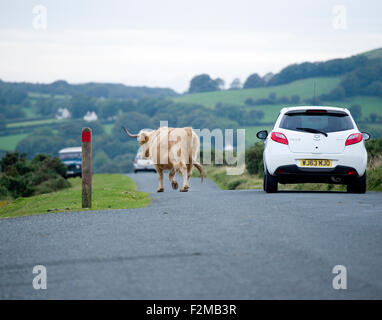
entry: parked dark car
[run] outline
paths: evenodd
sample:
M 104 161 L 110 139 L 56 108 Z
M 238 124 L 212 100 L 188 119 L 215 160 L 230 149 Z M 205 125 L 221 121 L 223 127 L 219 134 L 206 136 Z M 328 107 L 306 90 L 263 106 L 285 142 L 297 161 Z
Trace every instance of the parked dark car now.
M 62 162 L 66 165 L 68 170 L 67 173 L 67 177 L 74 177 L 78 176 L 82 177 L 82 151 L 81 147 L 73 147 L 69 148 L 65 148 L 59 151 L 59 157 Z

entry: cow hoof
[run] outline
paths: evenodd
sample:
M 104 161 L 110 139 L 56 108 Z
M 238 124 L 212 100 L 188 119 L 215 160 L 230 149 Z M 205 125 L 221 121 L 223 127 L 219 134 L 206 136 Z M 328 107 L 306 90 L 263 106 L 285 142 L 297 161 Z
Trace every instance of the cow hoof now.
M 188 187 L 183 187 L 185 188 L 181 188 L 180 191 L 181 192 L 188 192 Z
M 172 188 L 175 190 L 179 189 L 178 188 L 178 183 L 176 181 L 172 181 L 171 184 L 172 184 Z
M 164 188 L 160 188 L 156 190 L 158 191 L 156 192 L 164 192 Z

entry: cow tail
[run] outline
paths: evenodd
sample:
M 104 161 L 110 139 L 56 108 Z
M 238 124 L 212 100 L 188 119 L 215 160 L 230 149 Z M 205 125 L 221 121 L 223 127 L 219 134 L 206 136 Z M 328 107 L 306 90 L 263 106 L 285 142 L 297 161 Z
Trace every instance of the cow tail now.
M 194 161 L 193 164 L 196 167 L 200 174 L 201 178 L 201 182 L 203 182 L 203 178 L 206 176 L 205 173 L 205 172 L 202 166 L 199 162 Z

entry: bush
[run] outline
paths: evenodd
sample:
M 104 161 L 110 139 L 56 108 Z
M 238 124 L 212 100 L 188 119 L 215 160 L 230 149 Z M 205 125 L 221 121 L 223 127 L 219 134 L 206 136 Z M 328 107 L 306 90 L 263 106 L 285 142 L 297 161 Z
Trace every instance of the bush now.
M 238 179 L 240 180 L 235 180 L 229 183 L 227 187 L 230 190 L 236 190 L 239 185 L 247 181 L 243 179 Z
M 247 150 L 246 155 L 246 166 L 248 173 L 253 175 L 256 174 L 263 174 L 264 169 L 263 164 L 263 155 L 264 147 L 263 143 L 262 143 L 257 142 L 254 146 Z
M 374 168 L 367 171 L 367 190 L 382 191 L 382 167 L 377 167 L 379 168 Z
M 368 154 L 369 161 L 373 158 L 378 156 L 382 156 L 382 138 L 378 139 L 372 139 L 366 142 L 366 147 Z
M 38 194 L 56 191 L 70 186 L 69 182 L 64 179 L 68 168 L 57 158 L 42 154 L 36 155 L 32 161 L 28 161 L 25 154 L 20 154 L 16 152 L 8 153 L 0 160 L 1 169 L 0 178 L 0 198 L 4 199 L 10 197 L 16 198 L 21 197 L 26 197 Z

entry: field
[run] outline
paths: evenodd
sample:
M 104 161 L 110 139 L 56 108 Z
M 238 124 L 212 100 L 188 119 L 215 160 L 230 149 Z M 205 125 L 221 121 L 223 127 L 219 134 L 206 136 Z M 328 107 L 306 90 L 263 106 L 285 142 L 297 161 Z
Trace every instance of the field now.
M 29 92 L 28 95 L 29 97 L 37 99 L 40 98 L 49 98 L 53 96 L 56 99 L 62 99 L 70 97 L 71 96 L 60 94 L 56 94 L 54 95 L 41 93 Z
M 300 96 L 301 100 L 308 98 L 312 98 L 314 94 L 313 92 L 314 82 L 316 85 L 316 96 L 329 92 L 338 85 L 340 78 L 336 77 L 334 78 L 312 78 L 295 81 L 289 84 L 277 86 L 252 89 L 238 90 L 228 90 L 224 91 L 190 94 L 175 98 L 172 100 L 179 102 L 191 103 L 204 105 L 209 108 L 213 108 L 218 102 L 236 105 L 245 105 L 245 100 L 251 98 L 255 100 L 261 98 L 266 98 L 271 92 L 276 93 L 278 98 L 283 96 L 290 97 L 296 94 Z M 323 105 L 349 108 L 353 105 L 360 105 L 362 109 L 362 115 L 361 120 L 367 122 L 371 113 L 375 113 L 382 116 L 382 98 L 374 96 L 357 96 L 348 98 L 343 101 L 328 101 L 322 102 Z M 270 124 L 274 122 L 280 111 L 284 107 L 294 106 L 291 104 L 274 104 L 272 105 L 265 105 L 247 106 L 248 109 L 259 110 L 264 111 L 264 118 L 259 122 L 264 124 L 269 128 Z M 248 128 L 250 132 L 264 126 L 259 125 L 256 129 Z M 381 127 L 380 123 L 373 126 Z M 249 134 L 251 141 L 253 135 Z M 299 105 L 304 105 L 302 101 Z
M 46 119 L 48 120 L 27 121 L 23 122 L 18 122 L 12 123 L 7 125 L 7 128 L 21 128 L 26 131 L 31 131 L 27 133 L 12 134 L 12 135 L 0 136 L 0 150 L 9 151 L 13 151 L 16 147 L 19 142 L 28 136 L 32 130 L 36 128 L 37 125 L 60 123 L 68 120 Z M 106 134 L 110 135 L 114 124 L 104 124 L 103 126 Z
M 46 124 L 50 124 L 65 121 L 63 120 L 53 119 L 52 117 L 52 119 L 38 120 L 34 121 L 16 122 L 8 124 L 7 123 L 7 128 L 26 127 L 30 126 L 34 126 Z
M 4 136 L 0 136 L 0 150 L 11 151 L 13 151 L 18 143 L 26 137 L 28 136 L 28 133 L 23 133 L 25 134 L 20 134 Z
M 90 210 L 81 208 L 81 178 L 70 179 L 72 187 L 58 192 L 40 195 L 27 198 L 20 198 L 10 201 L 4 201 L 0 202 L 0 218 L 6 218 L 37 214 L 57 212 L 79 211 Z M 147 193 L 137 191 L 137 188 L 133 180 L 124 175 L 114 174 L 95 174 L 93 177 L 93 199 L 92 210 L 124 209 L 145 207 L 150 204 L 151 200 Z
M 113 124 L 107 124 L 103 125 L 105 133 L 109 135 L 111 134 L 113 126 L 115 125 Z
M 310 98 L 314 96 L 314 82 L 316 86 L 316 96 L 329 92 L 337 86 L 340 81 L 340 77 L 322 77 L 320 78 L 313 78 L 298 80 L 288 84 L 276 86 L 251 89 L 235 90 L 230 90 L 214 92 L 201 93 L 185 95 L 180 97 L 173 98 L 174 101 L 181 102 L 200 104 L 210 108 L 212 108 L 219 102 L 237 105 L 244 105 L 246 99 L 249 98 L 256 99 L 263 98 L 267 98 L 271 92 L 276 93 L 278 98 L 285 96 L 289 98 L 293 95 L 297 94 L 302 99 Z

